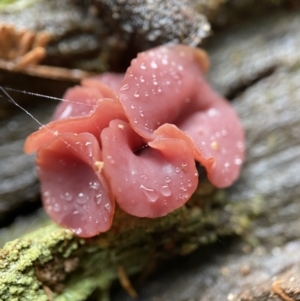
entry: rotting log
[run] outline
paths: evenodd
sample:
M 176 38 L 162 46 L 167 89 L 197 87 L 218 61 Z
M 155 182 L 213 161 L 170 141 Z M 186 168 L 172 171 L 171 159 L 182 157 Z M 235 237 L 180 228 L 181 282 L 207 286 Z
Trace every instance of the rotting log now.
M 1 298 L 9 300 L 22 300 L 22 295 L 33 300 L 53 299 L 60 300 L 83 300 L 98 288 L 100 292 L 105 291 L 116 277 L 118 267 L 123 266 L 129 276 L 147 267 L 148 262 L 170 257 L 171 255 L 186 254 L 203 244 L 209 243 L 224 235 L 243 234 L 250 224 L 252 219 L 263 212 L 268 218 L 256 219 L 253 242 L 255 247 L 260 245 L 259 237 L 269 238 L 268 245 L 277 244 L 281 234 L 282 244 L 288 239 L 295 239 L 299 233 L 294 229 L 297 225 L 297 202 L 291 204 L 290 199 L 297 201 L 298 174 L 297 169 L 297 131 L 298 122 L 288 124 L 281 121 L 282 128 L 278 124 L 278 117 L 284 116 L 285 109 L 289 108 L 289 114 L 297 114 L 299 99 L 297 62 L 299 54 L 295 54 L 292 61 L 283 60 L 287 53 L 293 53 L 299 40 L 294 29 L 299 19 L 295 16 L 286 16 L 279 20 L 289 20 L 285 23 L 276 23 L 270 18 L 269 26 L 286 24 L 284 38 L 288 38 L 291 32 L 293 36 L 292 43 L 278 56 L 271 56 L 276 66 L 270 73 L 264 73 L 265 80 L 258 76 L 259 72 L 250 73 L 248 68 L 254 63 L 258 54 L 252 56 L 247 46 L 242 58 L 249 58 L 245 64 L 241 64 L 241 57 L 232 55 L 233 62 L 238 62 L 240 67 L 231 83 L 237 83 L 243 74 L 247 85 L 240 85 L 233 95 L 235 105 L 242 117 L 248 133 L 248 141 L 252 151 L 248 153 L 248 160 L 241 179 L 232 189 L 221 191 L 212 191 L 209 186 L 200 187 L 199 194 L 182 209 L 165 218 L 154 220 L 136 220 L 134 224 L 127 222 L 129 218 L 118 211 L 118 218 L 111 231 L 94 239 L 88 240 L 80 240 L 72 236 L 70 232 L 60 229 L 52 224 L 7 244 L 2 250 Z M 219 287 L 213 287 L 215 292 L 210 292 L 210 300 L 221 300 L 227 298 L 233 288 L 240 284 L 219 278 Z M 256 53 L 262 51 L 261 57 L 265 58 L 265 49 L 281 49 L 277 42 L 268 48 L 275 39 L 266 39 L 260 48 L 254 43 Z M 257 121 L 264 121 L 264 112 L 267 106 L 270 113 L 275 108 L 270 123 L 262 122 L 261 127 L 257 128 Z M 258 229 L 267 229 L 266 224 L 271 228 L 277 223 L 282 227 L 269 230 L 265 237 Z M 288 212 L 294 213 L 288 215 L 293 224 L 294 232 L 288 228 L 285 219 Z M 220 78 L 220 86 L 230 89 L 230 84 Z M 259 88 L 250 91 L 249 87 L 257 79 Z M 223 283 L 232 285 L 218 295 Z M 282 146 L 291 150 L 291 157 L 287 157 Z M 232 250 L 232 262 L 236 261 L 238 253 Z M 242 93 L 243 89 L 248 91 L 237 100 L 237 92 Z M 251 113 L 258 117 L 254 124 L 250 117 Z M 263 182 L 259 177 L 267 169 Z M 205 288 L 205 274 L 200 288 Z M 160 285 L 167 295 L 167 285 Z M 220 263 L 213 267 L 219 272 Z M 256 28 L 256 34 L 260 34 L 261 28 Z M 282 173 L 290 175 L 290 178 L 281 176 Z M 279 70 L 282 68 L 290 70 L 288 72 Z M 230 262 L 221 261 L 224 266 Z M 189 297 L 197 299 L 197 294 Z M 284 282 L 281 286 L 287 291 Z M 282 95 L 280 91 L 289 91 Z M 236 43 L 244 44 L 239 39 Z M 230 47 L 235 50 L 231 42 Z M 241 39 L 242 35 L 236 37 Z
M 186 255 L 201 246 L 215 241 L 220 236 L 239 234 L 243 233 L 250 223 L 250 217 L 259 214 L 260 201 L 250 203 L 236 202 L 230 204 L 226 191 L 216 190 L 207 183 L 202 183 L 192 199 L 184 207 L 165 217 L 156 219 L 139 219 L 117 211 L 113 226 L 108 232 L 104 233 L 93 239 L 79 239 L 70 232 L 51 224 L 38 230 L 6 244 L 0 254 L 0 296 L 2 300 L 47 300 L 50 294 L 54 300 L 84 300 L 97 289 L 108 289 L 112 281 L 116 279 L 118 267 L 122 266 L 128 275 L 139 273 L 153 262 L 177 255 Z

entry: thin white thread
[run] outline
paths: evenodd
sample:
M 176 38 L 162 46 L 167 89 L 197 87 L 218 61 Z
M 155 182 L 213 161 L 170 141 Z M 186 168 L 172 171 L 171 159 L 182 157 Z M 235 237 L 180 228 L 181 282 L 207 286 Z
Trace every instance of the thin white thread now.
M 45 125 L 43 124 L 28 111 L 15 101 L 9 94 L 6 90 L 35 96 L 39 97 L 48 98 L 46 99 L 56 100 L 73 103 L 78 104 L 82 104 L 84 103 L 79 102 L 71 101 L 61 98 L 54 97 L 33 92 L 6 87 L 0 85 L 0 90 L 2 90 L 3 94 L 6 96 L 7 100 L 16 106 L 24 112 L 36 122 L 40 127 L 44 128 L 54 136 L 61 140 L 63 143 L 67 145 L 67 147 L 71 147 L 76 152 L 80 153 L 78 150 L 73 147 L 66 141 L 60 137 L 60 135 L 50 129 Z M 98 130 L 99 130 L 99 135 L 102 131 L 101 130 L 94 119 L 91 115 L 92 121 Z M 84 104 L 89 106 L 94 107 L 95 103 L 94 105 L 90 104 Z M 116 118 L 120 118 L 117 113 L 116 115 L 115 114 Z M 108 110 L 102 109 L 104 111 L 109 112 Z M 0 97 L 4 97 L 1 94 Z

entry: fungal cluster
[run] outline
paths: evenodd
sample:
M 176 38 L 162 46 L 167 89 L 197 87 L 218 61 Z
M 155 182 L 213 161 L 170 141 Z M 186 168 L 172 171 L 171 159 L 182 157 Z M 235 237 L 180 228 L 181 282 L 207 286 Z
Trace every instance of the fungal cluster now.
M 198 184 L 197 161 L 206 169 L 209 180 L 217 187 L 228 187 L 237 179 L 244 157 L 244 132 L 236 114 L 228 103 L 211 89 L 204 77 L 204 73 L 208 67 L 207 55 L 201 50 L 181 45 L 169 45 L 158 47 L 141 53 L 134 59 L 124 75 L 107 73 L 97 77 L 83 80 L 80 86 L 69 89 L 64 96 L 65 101 L 58 106 L 51 122 L 29 136 L 25 143 L 25 153 L 37 152 L 36 162 L 41 183 L 42 197 L 45 209 L 54 221 L 82 237 L 90 237 L 106 231 L 111 227 L 116 203 L 124 211 L 133 216 L 153 218 L 164 216 L 185 204 L 194 192 Z

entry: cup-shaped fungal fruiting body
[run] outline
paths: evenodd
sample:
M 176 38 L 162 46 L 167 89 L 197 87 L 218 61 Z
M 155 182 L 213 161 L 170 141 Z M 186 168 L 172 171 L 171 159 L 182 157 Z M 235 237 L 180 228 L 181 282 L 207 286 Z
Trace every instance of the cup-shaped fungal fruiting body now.
M 52 121 L 28 137 L 25 144 L 25 153 L 37 152 L 37 164 L 41 185 L 43 202 L 47 212 L 57 223 L 72 230 L 79 236 L 89 237 L 108 230 L 111 226 L 116 202 L 122 210 L 134 216 L 153 218 L 164 216 L 185 204 L 196 189 L 198 182 L 198 175 L 195 165 L 197 160 L 206 170 L 208 178 L 216 187 L 228 187 L 237 179 L 244 157 L 244 133 L 238 117 L 229 103 L 213 91 L 205 79 L 204 73 L 208 67 L 208 59 L 205 53 L 201 50 L 182 45 L 165 45 L 141 53 L 134 59 L 124 75 L 108 73 L 94 78 L 83 80 L 81 85 L 68 90 L 65 95 L 65 101 L 58 106 Z

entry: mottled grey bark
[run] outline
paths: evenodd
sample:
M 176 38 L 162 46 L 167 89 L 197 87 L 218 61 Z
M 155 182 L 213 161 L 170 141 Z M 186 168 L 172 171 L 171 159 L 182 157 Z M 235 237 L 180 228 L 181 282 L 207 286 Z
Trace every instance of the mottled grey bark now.
M 258 219 L 253 220 L 250 231 L 245 234 L 242 241 L 230 241 L 221 239 L 218 243 L 206 248 L 202 248 L 188 258 L 173 261 L 138 288 L 139 300 L 146 301 L 174 300 L 213 301 L 217 300 L 250 301 L 266 301 L 299 300 L 300 236 L 300 123 L 300 58 L 299 51 L 300 39 L 299 32 L 300 18 L 298 14 L 280 14 L 252 22 L 237 29 L 232 29 L 214 37 L 206 47 L 211 56 L 212 66 L 209 76 L 219 91 L 232 96 L 232 102 L 241 117 L 247 133 L 247 160 L 240 179 L 228 192 L 231 199 L 244 201 L 249 204 L 259 199 L 263 213 Z M 114 294 L 113 301 L 126 301 L 131 300 L 122 289 Z
M 299 264 L 299 231 L 300 138 L 299 103 L 300 99 L 299 40 L 299 28 L 300 18 L 297 14 L 283 12 L 244 24 L 213 36 L 205 46 L 211 56 L 212 66 L 209 78 L 218 91 L 230 97 L 244 124 L 247 134 L 247 160 L 240 179 L 231 189 L 216 191 L 204 185 L 186 207 L 165 218 L 153 221 L 133 219 L 119 213 L 112 231 L 96 239 L 81 240 L 51 224 L 6 245 L 0 254 L 0 292 L 2 300 L 24 300 L 25 296 L 33 300 L 44 300 L 54 298 L 58 300 L 84 300 L 93 293 L 104 300 L 105 290 L 117 276 L 118 266 L 124 266 L 129 275 L 139 273 L 146 269 L 157 260 L 165 260 L 173 256 L 187 254 L 201 246 L 199 250 L 191 256 L 169 263 L 165 273 L 159 272 L 147 282 L 140 286 L 135 282 L 141 300 L 237 300 L 276 301 L 281 300 L 278 291 L 298 301 L 299 287 L 297 279 Z M 19 229 L 24 228 L 27 222 L 26 218 L 16 222 L 15 226 L 0 233 L 2 242 L 17 235 Z M 6 134 L 11 131 L 13 136 L 19 132 L 14 129 L 14 125 L 5 124 L 2 135 L 6 140 Z M 124 291 L 113 295 L 115 301 L 130 300 Z M 38 218 L 33 227 L 45 226 L 44 216 Z M 3 165 L 15 168 L 23 163 L 22 157 L 11 164 Z M 244 239 L 227 240 L 226 236 L 239 235 Z M 203 246 L 215 242 L 211 247 Z M 14 175 L 13 168 L 8 174 Z M 21 170 L 31 170 L 32 166 Z M 282 279 L 284 283 L 275 283 Z M 27 124 L 20 122 L 22 127 Z

